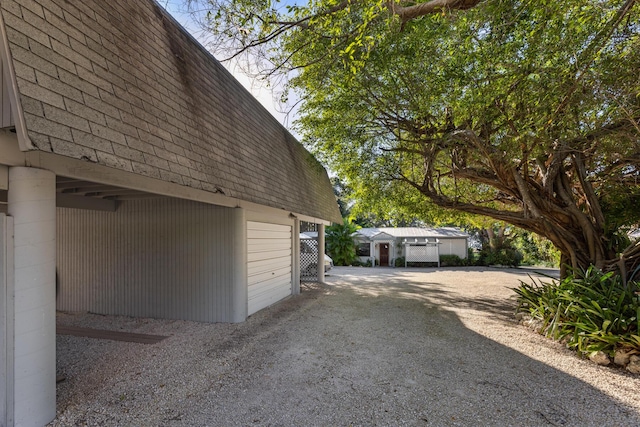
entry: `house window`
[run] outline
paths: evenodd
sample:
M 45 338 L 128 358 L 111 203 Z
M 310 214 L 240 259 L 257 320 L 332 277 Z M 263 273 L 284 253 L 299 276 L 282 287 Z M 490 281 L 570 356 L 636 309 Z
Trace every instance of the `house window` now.
M 358 256 L 367 257 L 371 255 L 370 252 L 370 244 L 368 243 L 360 243 L 357 248 L 356 252 Z

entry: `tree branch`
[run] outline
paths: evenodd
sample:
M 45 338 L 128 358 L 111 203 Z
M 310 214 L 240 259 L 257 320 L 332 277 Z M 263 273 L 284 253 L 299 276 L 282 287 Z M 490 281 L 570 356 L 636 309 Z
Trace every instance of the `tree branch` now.
M 556 109 L 545 127 L 547 127 L 552 123 L 554 118 L 567 107 L 569 100 L 578 88 L 580 82 L 584 77 L 591 66 L 597 60 L 597 55 L 605 46 L 606 42 L 613 34 L 615 30 L 638 0 L 627 0 L 620 8 L 607 26 L 605 26 L 601 32 L 595 36 L 593 41 L 583 52 L 582 56 L 592 55 L 584 62 L 584 66 L 577 74 L 571 86 Z M 599 47 L 595 44 L 602 42 Z M 596 50 L 592 53 L 592 47 Z
M 433 0 L 424 2 L 409 6 L 402 6 L 394 1 L 388 1 L 388 7 L 391 12 L 399 17 L 402 23 L 404 23 L 422 16 L 453 10 L 464 10 L 473 8 L 484 0 Z

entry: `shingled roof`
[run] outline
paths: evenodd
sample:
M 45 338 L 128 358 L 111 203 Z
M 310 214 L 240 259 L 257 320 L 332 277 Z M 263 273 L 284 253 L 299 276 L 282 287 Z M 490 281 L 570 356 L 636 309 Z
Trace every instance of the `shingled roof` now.
M 24 126 L 25 136 L 21 141 L 21 149 L 45 151 L 239 199 L 331 221 L 340 221 L 340 216 L 328 177 L 323 167 L 236 80 L 161 7 L 152 0 L 2 0 L 0 4 L 5 50 L 18 92 L 19 111 L 15 127 Z

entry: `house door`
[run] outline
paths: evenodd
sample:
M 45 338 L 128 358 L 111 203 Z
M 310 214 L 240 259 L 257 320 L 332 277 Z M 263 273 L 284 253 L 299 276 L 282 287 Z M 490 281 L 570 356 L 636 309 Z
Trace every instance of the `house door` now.
M 380 247 L 380 265 L 383 266 L 389 266 L 389 245 L 387 244 L 381 244 Z

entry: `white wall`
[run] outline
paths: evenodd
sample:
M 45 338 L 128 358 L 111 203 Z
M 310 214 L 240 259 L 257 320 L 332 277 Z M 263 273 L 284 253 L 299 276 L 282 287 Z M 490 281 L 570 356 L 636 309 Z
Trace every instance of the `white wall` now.
M 468 255 L 467 244 L 467 239 L 441 239 L 439 247 L 440 255 L 456 255 L 462 259 L 466 259 Z
M 209 322 L 242 321 L 246 316 L 246 291 L 238 293 L 234 289 L 241 283 L 246 284 L 246 278 L 235 278 L 242 270 L 234 267 L 234 255 L 245 249 L 235 247 L 238 238 L 236 209 L 220 207 L 176 199 L 165 198 L 121 202 L 116 213 L 59 208 L 57 225 L 58 255 L 57 263 L 60 287 L 57 302 L 57 309 L 71 311 L 90 311 L 103 314 L 179 319 Z M 244 307 L 244 316 L 237 313 L 239 306 Z

